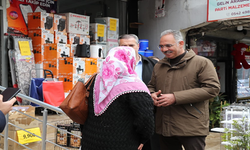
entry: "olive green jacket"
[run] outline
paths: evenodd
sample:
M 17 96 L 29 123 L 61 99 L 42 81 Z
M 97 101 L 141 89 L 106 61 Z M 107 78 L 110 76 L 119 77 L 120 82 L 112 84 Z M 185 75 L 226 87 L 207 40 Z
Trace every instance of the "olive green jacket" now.
M 208 59 L 204 57 L 196 55 L 193 50 L 189 50 L 181 60 L 175 65 L 171 67 L 169 61 L 166 57 L 160 61 L 155 65 L 151 80 L 148 85 L 148 87 L 151 93 L 156 91 L 161 90 L 163 94 L 173 93 L 177 102 L 173 105 L 165 107 L 157 107 L 156 112 L 156 116 L 155 120 L 156 126 L 156 133 L 160 134 L 164 136 L 204 136 L 209 134 L 209 99 L 214 97 L 219 94 L 220 89 L 220 85 L 216 71 L 214 66 L 212 62 Z

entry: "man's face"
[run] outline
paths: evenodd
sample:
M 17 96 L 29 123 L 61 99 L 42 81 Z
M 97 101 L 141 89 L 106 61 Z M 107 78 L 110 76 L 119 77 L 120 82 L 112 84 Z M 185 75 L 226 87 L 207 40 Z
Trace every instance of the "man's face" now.
M 181 40 L 177 46 L 176 40 L 175 40 L 173 35 L 172 34 L 168 34 L 166 35 L 165 35 L 161 37 L 159 46 L 161 46 L 161 49 L 160 49 L 165 56 L 170 59 L 174 59 L 175 58 L 183 53 L 184 53 L 184 49 L 183 48 L 184 42 L 182 41 Z
M 136 53 L 136 55 L 138 55 L 139 45 L 139 44 L 135 42 L 137 41 L 133 38 L 128 38 L 130 39 L 120 39 L 119 47 L 120 46 L 128 46 L 134 49 Z

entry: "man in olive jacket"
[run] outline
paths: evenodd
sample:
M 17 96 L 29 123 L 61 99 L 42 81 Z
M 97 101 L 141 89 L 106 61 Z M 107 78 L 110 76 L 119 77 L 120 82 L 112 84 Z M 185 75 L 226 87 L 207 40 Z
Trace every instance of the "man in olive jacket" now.
M 133 48 L 136 52 L 136 65 L 135 70 L 137 74 L 143 82 L 147 85 L 149 82 L 150 81 L 154 66 L 154 65 L 158 62 L 154 59 L 143 56 L 138 53 L 139 47 L 139 40 L 137 36 L 133 34 L 123 34 L 125 35 L 121 35 L 118 40 L 119 44 L 119 46 L 128 46 Z M 156 134 L 152 136 L 152 137 L 149 142 L 143 143 L 144 145 L 142 149 L 143 150 L 160 150 L 159 145 L 159 138 Z
M 179 31 L 171 30 L 162 31 L 159 48 L 165 56 L 165 58 L 161 60 L 155 65 L 151 80 L 148 85 L 152 97 L 154 101 L 155 106 L 157 106 L 156 113 L 156 133 L 160 134 L 160 145 L 162 150 L 182 150 L 182 145 L 187 150 L 205 150 L 205 139 L 209 132 L 209 99 L 215 97 L 220 92 L 220 85 L 215 68 L 211 61 L 204 57 L 196 55 L 193 50 L 183 50 L 184 42 L 181 34 Z

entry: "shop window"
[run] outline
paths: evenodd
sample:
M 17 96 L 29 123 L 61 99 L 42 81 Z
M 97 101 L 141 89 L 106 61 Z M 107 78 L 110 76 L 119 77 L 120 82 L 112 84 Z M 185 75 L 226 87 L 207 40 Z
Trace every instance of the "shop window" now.
M 250 69 L 245 69 L 242 67 L 241 69 L 237 69 L 237 98 L 238 100 L 245 99 L 250 99 L 250 87 L 249 83 Z M 247 60 L 248 64 L 250 64 L 250 58 L 249 56 Z
M 190 41 L 190 48 L 193 49 L 196 54 L 207 57 L 215 57 L 216 55 L 215 50 L 216 52 L 216 42 L 214 40 L 204 39 L 191 38 Z

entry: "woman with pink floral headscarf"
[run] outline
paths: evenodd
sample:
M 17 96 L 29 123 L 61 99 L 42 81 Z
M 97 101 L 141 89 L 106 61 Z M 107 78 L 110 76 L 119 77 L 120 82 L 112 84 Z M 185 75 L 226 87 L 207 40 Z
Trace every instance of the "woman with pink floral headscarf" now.
M 154 118 L 153 111 L 154 105 L 147 87 L 138 77 L 134 70 L 136 64 L 134 48 L 126 47 L 116 47 L 111 49 L 103 63 L 102 69 L 97 75 L 94 82 L 91 87 L 89 102 L 89 113 L 86 121 L 82 128 L 82 150 L 133 150 L 142 149 L 143 144 L 151 137 L 154 131 Z

